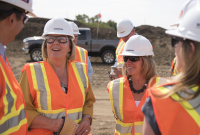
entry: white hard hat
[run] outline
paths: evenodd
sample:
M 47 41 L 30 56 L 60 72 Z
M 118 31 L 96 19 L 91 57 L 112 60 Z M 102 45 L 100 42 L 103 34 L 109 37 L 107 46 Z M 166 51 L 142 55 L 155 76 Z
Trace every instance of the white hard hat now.
M 135 36 L 131 36 L 126 43 L 124 47 L 124 49 L 121 55 L 126 56 L 152 56 L 154 55 L 153 48 L 149 40 L 143 36 L 139 35 L 133 35 Z
M 196 6 L 199 2 L 199 0 L 189 0 L 187 1 L 182 5 L 181 10 L 179 15 L 179 19 L 178 22 L 177 22 L 174 24 L 170 26 L 178 26 L 183 17 L 185 16 L 188 11 Z
M 200 42 L 200 5 L 197 6 L 189 11 L 187 13 L 181 21 L 179 25 L 176 29 L 172 30 L 167 30 L 165 33 L 170 35 L 183 38 L 185 41 L 185 39 L 189 39 L 195 41 Z
M 32 0 L 0 0 L 0 3 L 2 1 L 3 2 L 11 4 L 9 7 L 4 7 L 8 9 L 11 8 L 11 9 L 15 7 L 14 6 L 18 7 L 25 10 L 25 12 L 28 12 L 28 15 L 35 17 L 38 17 L 33 13 L 32 6 Z
M 54 34 L 68 35 L 69 36 L 74 37 L 73 32 L 73 30 L 69 22 L 63 18 L 59 18 L 57 17 L 55 18 L 54 18 L 50 20 L 45 24 L 44 29 L 42 36 L 44 37 L 45 35 Z
M 79 31 L 78 26 L 73 22 L 69 22 L 71 26 L 73 29 L 73 34 L 80 34 Z
M 127 19 L 124 19 L 120 20 L 117 24 L 117 37 L 119 37 L 119 38 L 127 36 L 129 33 L 130 35 L 130 33 L 134 27 L 133 23 L 129 20 Z

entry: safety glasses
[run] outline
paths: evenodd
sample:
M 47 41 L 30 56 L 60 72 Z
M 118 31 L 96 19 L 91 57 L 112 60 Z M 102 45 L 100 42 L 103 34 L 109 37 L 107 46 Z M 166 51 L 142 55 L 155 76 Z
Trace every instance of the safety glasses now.
M 177 45 L 179 41 L 184 41 L 184 39 L 182 38 L 177 37 L 173 36 L 171 38 L 171 44 L 173 48 L 177 46 L 175 45 Z
M 23 24 L 27 23 L 27 22 L 29 18 L 29 17 L 25 15 L 21 15 L 24 17 L 23 22 Z
M 126 62 L 127 62 L 128 59 L 133 62 L 140 61 L 140 57 L 138 56 L 124 56 L 123 58 L 125 63 Z
M 54 43 L 55 39 L 56 40 L 60 43 L 67 43 L 68 42 L 68 38 L 66 37 L 56 37 L 50 36 L 46 36 L 45 38 L 47 43 Z

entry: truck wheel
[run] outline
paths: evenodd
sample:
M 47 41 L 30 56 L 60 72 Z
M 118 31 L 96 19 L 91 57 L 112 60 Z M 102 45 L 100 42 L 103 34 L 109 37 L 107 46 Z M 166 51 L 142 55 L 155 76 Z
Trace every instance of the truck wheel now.
M 108 50 L 104 52 L 103 52 L 101 56 L 101 58 L 103 62 L 103 63 L 108 64 L 114 63 L 115 59 L 115 53 L 113 51 L 109 50 Z
M 41 48 L 37 48 L 33 49 L 30 53 L 30 56 L 31 60 L 35 62 L 42 61 L 43 60 L 42 55 Z

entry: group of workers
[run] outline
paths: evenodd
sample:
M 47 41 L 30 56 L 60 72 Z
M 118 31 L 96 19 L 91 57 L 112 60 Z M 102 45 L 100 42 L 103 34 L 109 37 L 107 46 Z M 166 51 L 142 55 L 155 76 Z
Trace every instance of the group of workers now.
M 200 87 L 199 89 L 200 81 L 200 42 L 200 0 L 188 0 L 182 6 L 178 22 L 171 26 L 176 26 L 176 29 L 167 30 L 166 33 L 171 36 L 171 42 L 172 46 L 175 50 L 175 57 L 172 63 L 171 70 L 173 77 L 165 79 L 165 78 L 158 77 L 155 67 L 156 65 L 152 57 L 154 56 L 153 47 L 148 39 L 136 33 L 132 22 L 126 18 L 117 23 L 117 35 L 120 39 L 116 52 L 116 62 L 111 68 L 110 78 L 112 81 L 108 83 L 107 89 L 109 93 L 113 113 L 116 120 L 116 124 L 115 135 L 141 135 L 139 134 L 148 135 L 200 135 Z
M 42 47 L 42 56 L 45 61 L 25 64 L 22 70 L 20 79 L 18 83 L 13 74 L 10 66 L 5 54 L 5 45 L 9 44 L 21 30 L 28 19 L 27 14 L 31 16 L 36 17 L 32 10 L 32 0 L 0 0 L 0 135 L 37 135 L 89 135 L 90 133 L 93 115 L 93 106 L 95 99 L 90 82 L 91 82 L 93 70 L 89 59 L 87 50 L 76 45 L 77 43 L 79 32 L 77 25 L 73 22 L 69 22 L 62 18 L 54 18 L 48 21 L 45 25 L 42 36 L 44 40 Z M 117 23 L 117 35 L 120 39 L 119 44 L 116 50 L 116 60 L 115 64 L 112 68 L 111 76 L 112 81 L 108 83 L 107 89 L 109 93 L 112 110 L 116 119 L 116 124 L 115 135 L 138 135 L 142 134 L 147 135 L 200 135 L 200 66 L 200 0 L 188 0 L 183 6 L 180 15 L 180 19 L 175 29 L 166 31 L 167 34 L 172 36 L 171 41 L 172 46 L 175 50 L 176 57 L 172 63 L 171 73 L 175 76 L 166 79 L 159 77 L 156 72 L 156 65 L 153 59 L 154 54 L 152 45 L 148 39 L 136 33 L 133 23 L 127 19 L 123 19 Z

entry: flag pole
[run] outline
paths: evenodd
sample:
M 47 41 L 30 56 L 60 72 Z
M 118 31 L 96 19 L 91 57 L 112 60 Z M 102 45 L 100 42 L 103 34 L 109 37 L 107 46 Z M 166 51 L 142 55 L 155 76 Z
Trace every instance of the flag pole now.
M 97 38 L 98 40 L 98 36 L 99 24 L 99 18 L 98 16 L 97 23 Z

